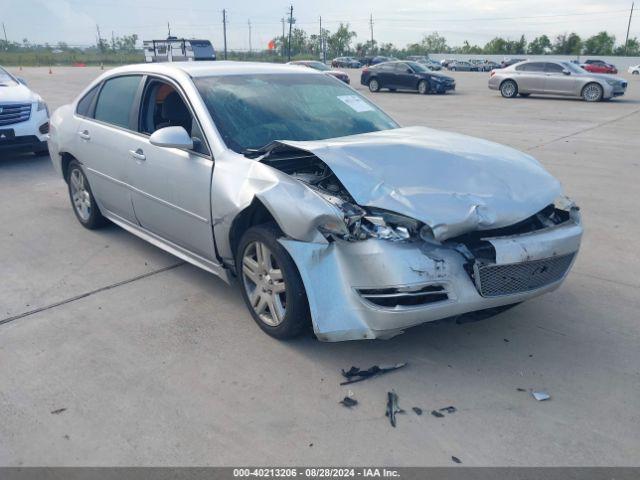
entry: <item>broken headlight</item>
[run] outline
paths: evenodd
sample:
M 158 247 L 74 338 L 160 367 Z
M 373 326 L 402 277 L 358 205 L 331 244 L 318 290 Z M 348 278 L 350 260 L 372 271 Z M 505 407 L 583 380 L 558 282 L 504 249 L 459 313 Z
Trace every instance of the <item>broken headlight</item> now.
M 389 211 L 371 208 L 366 210 L 359 206 L 330 195 L 321 194 L 324 198 L 341 211 L 342 218 L 325 222 L 317 227 L 326 236 L 332 236 L 351 241 L 363 240 L 373 238 L 395 241 L 405 241 L 417 235 L 422 224 L 415 220 Z

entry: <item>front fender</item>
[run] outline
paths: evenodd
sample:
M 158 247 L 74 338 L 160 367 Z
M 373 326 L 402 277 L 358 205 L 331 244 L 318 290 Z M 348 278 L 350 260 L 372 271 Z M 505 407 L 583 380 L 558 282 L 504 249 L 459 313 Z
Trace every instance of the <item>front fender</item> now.
M 235 218 L 257 199 L 266 207 L 286 237 L 300 241 L 327 244 L 326 240 L 317 229 L 320 224 L 341 219 L 340 212 L 303 183 L 267 165 L 234 153 L 227 153 L 221 158 L 217 158 L 213 176 L 211 202 L 214 234 L 219 255 L 226 261 L 234 260 L 230 238 L 231 228 Z

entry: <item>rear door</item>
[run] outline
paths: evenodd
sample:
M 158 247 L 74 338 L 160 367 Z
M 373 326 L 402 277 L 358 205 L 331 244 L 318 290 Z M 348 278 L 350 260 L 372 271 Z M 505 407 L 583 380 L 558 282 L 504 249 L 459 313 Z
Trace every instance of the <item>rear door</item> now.
M 216 261 L 211 221 L 210 198 L 213 160 L 198 121 L 190 105 L 178 84 L 169 79 L 149 76 L 146 80 L 140 104 L 138 127 L 139 134 L 129 154 L 128 161 L 131 173 L 132 197 L 136 217 L 142 227 L 156 235 L 206 260 Z M 189 151 L 152 145 L 148 139 L 154 131 L 167 126 L 183 126 L 194 140 L 194 149 Z
M 394 64 L 390 63 L 381 63 L 376 68 L 377 76 L 379 83 L 382 88 L 397 88 Z
M 140 91 L 142 75 L 123 75 L 106 79 L 98 88 L 95 99 L 89 97 L 90 92 L 79 102 L 77 115 L 80 119 L 77 132 L 77 156 L 82 163 L 93 193 L 101 208 L 118 217 L 132 223 L 136 222 L 131 200 L 129 185 L 130 180 L 128 168 L 129 160 L 129 151 L 136 141 L 133 106 Z M 83 100 L 91 104 L 83 106 Z
M 523 93 L 544 93 L 545 75 L 545 68 L 543 62 L 531 62 L 516 67 L 517 75 L 517 80 L 519 91 Z
M 566 69 L 560 64 L 549 62 L 545 62 L 545 91 L 548 93 L 560 95 L 577 95 L 577 81 L 576 77 L 572 75 L 568 75 L 563 72 Z

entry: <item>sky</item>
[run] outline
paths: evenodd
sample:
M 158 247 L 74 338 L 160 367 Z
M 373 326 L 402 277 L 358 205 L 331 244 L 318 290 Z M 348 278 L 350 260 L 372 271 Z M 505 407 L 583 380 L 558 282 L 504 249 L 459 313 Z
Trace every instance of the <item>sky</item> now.
M 552 38 L 561 33 L 574 31 L 583 36 L 589 36 L 603 30 L 613 33 L 619 42 L 624 42 L 632 0 L 522 0 L 518 1 L 496 0 L 449 0 L 443 1 L 421 0 L 298 0 L 293 3 L 295 25 L 311 33 L 318 32 L 320 15 L 324 26 L 333 32 L 341 21 L 350 24 L 351 29 L 357 32 L 356 42 L 363 42 L 370 38 L 369 18 L 373 16 L 374 38 L 379 42 L 391 42 L 400 47 L 419 41 L 424 35 L 437 31 L 448 39 L 449 45 L 460 45 L 466 40 L 473 44 L 483 45 L 497 35 L 516 40 L 523 33 L 529 41 L 544 32 Z M 249 48 L 249 22 L 251 22 L 251 47 L 265 49 L 270 39 L 282 33 L 281 19 L 287 16 L 290 2 L 276 0 L 0 0 L 0 22 L 4 23 L 8 40 L 21 42 L 26 37 L 30 42 L 55 44 L 60 41 L 73 45 L 90 45 L 96 42 L 96 24 L 100 29 L 102 37 L 108 38 L 136 33 L 142 39 L 160 39 L 166 37 L 170 23 L 172 35 L 189 38 L 197 37 L 211 40 L 217 49 L 222 49 L 222 9 L 227 11 L 227 43 L 229 49 L 245 50 Z M 631 37 L 640 36 L 640 1 L 631 28 Z

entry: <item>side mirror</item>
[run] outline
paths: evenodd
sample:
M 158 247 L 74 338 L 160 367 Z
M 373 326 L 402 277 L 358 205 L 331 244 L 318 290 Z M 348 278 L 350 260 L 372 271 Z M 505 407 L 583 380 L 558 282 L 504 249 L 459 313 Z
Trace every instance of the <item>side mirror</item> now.
M 150 136 L 149 140 L 152 145 L 168 148 L 175 148 L 189 150 L 193 149 L 193 141 L 192 139 L 184 128 L 180 126 L 173 126 L 159 129 Z
M 16 77 L 16 78 L 18 81 L 20 83 L 26 86 L 27 86 L 27 82 L 24 78 L 20 77 Z
M 571 71 L 567 69 L 563 69 L 562 72 L 565 75 L 571 75 Z
M 407 73 L 411 74 L 414 73 L 412 69 L 411 68 L 407 68 L 406 73 Z

